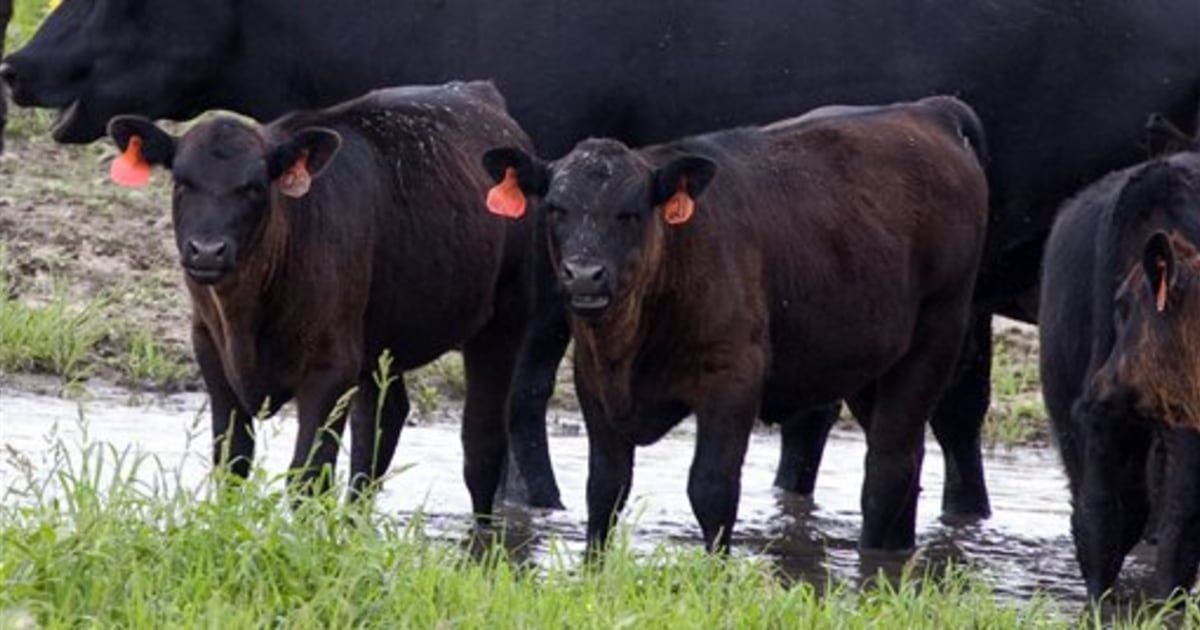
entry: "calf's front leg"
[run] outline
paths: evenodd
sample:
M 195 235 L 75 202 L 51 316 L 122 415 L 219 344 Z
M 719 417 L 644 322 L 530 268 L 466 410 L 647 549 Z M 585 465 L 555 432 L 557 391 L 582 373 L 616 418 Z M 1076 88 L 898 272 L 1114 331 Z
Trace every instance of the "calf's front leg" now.
M 1155 582 L 1157 593 L 1160 597 L 1168 598 L 1180 590 L 1187 592 L 1195 582 L 1200 555 L 1200 432 L 1188 429 L 1173 429 L 1165 435 L 1167 454 L 1166 484 L 1161 499 L 1163 506 L 1159 522 Z
M 741 471 L 758 406 L 757 392 L 727 398 L 719 394 L 697 411 L 697 440 L 688 483 L 688 495 L 694 513 L 700 525 L 708 551 L 728 551 L 739 505 Z
M 616 430 L 594 396 L 581 384 L 577 370 L 576 387 L 585 422 L 589 446 L 588 475 L 586 494 L 588 513 L 587 536 L 587 556 L 596 557 L 606 546 L 610 532 L 619 513 L 626 503 L 632 481 L 635 445 L 627 437 Z
M 218 351 L 207 330 L 201 326 L 194 326 L 192 335 L 193 347 L 210 400 L 211 423 L 213 439 L 213 454 L 212 458 L 214 469 L 224 470 L 235 477 L 245 479 L 249 474 L 254 457 L 255 439 L 252 425 L 253 415 L 243 408 L 225 375 Z
M 299 419 L 299 429 L 296 440 L 293 457 L 289 470 L 289 487 L 304 493 L 315 494 L 327 492 L 330 488 L 335 469 L 337 454 L 346 423 L 350 404 L 338 406 L 339 400 L 350 392 L 355 383 L 356 370 L 345 366 L 326 366 L 309 374 L 296 395 Z
M 1146 492 L 1145 466 L 1152 434 L 1126 413 L 1123 407 L 1094 402 L 1092 396 L 1086 395 L 1073 408 L 1073 421 L 1083 434 L 1082 478 L 1075 496 L 1071 521 L 1078 562 L 1090 597 L 1097 600 L 1113 585 L 1119 573 L 1125 557 L 1141 536 L 1150 511 Z

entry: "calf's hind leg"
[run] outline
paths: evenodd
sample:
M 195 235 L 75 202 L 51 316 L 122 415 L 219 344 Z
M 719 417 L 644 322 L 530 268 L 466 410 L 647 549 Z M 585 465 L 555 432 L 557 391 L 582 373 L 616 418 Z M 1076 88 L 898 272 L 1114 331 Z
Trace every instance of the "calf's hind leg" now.
M 990 503 L 985 482 L 981 452 L 981 432 L 990 401 L 990 381 L 992 349 L 991 313 L 974 313 L 951 381 L 945 389 L 935 409 L 930 423 L 935 436 L 943 451 L 946 471 L 942 504 L 943 514 L 950 517 L 969 518 L 985 518 L 990 516 Z
M 461 432 L 464 460 L 464 478 L 471 496 L 473 512 L 480 521 L 484 520 L 492 514 L 495 495 L 502 476 L 508 443 L 505 422 L 506 405 L 520 337 L 514 330 L 502 330 L 494 324 L 464 345 L 463 354 L 467 389 Z
M 510 451 L 517 475 L 523 483 L 525 491 L 524 500 L 530 507 L 564 509 L 549 454 L 546 421 L 548 401 L 553 392 L 558 368 L 570 339 L 570 332 L 559 296 L 555 294 L 555 301 L 547 306 L 540 304 L 521 347 L 516 367 L 509 405 L 508 437 L 511 441 Z
M 829 432 L 836 422 L 841 407 L 840 403 L 794 414 L 780 423 L 781 439 L 780 457 L 774 483 L 778 488 L 801 495 L 812 495 Z
M 871 408 L 867 431 L 868 450 L 862 496 L 863 528 L 859 546 L 865 549 L 901 550 L 913 548 L 915 541 L 915 524 L 920 472 L 924 451 L 924 426 L 937 402 L 954 366 L 966 327 L 964 300 L 929 306 L 924 309 L 916 325 L 908 354 L 861 395 L 872 401 L 867 405 L 854 405 Z
M 508 408 L 508 432 L 512 461 L 527 493 L 524 498 L 531 507 L 564 509 L 549 454 L 546 423 L 548 401 L 553 393 L 558 368 L 570 341 L 570 330 L 557 277 L 550 260 L 546 237 L 547 232 L 539 215 L 533 246 L 533 313 L 525 330 L 517 361 Z
M 990 313 L 975 317 L 952 381 L 942 395 L 932 417 L 931 425 L 944 454 L 946 473 L 942 505 L 944 515 L 957 518 L 985 518 L 990 516 L 990 503 L 985 482 L 981 452 L 981 434 L 990 399 L 991 328 Z M 829 433 L 836 422 L 840 406 L 836 405 L 799 413 L 781 422 L 781 452 L 774 485 L 784 490 L 804 495 L 812 495 Z M 869 415 L 859 417 L 866 430 L 870 420 Z

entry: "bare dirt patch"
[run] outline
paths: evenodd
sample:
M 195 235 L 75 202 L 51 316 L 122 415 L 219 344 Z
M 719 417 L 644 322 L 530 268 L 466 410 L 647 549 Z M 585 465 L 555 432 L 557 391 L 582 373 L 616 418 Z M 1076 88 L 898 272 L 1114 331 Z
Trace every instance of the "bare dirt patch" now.
M 108 162 L 116 150 L 102 142 L 83 147 L 57 145 L 44 133 L 38 133 L 41 122 L 33 112 L 14 111 L 14 132 L 7 139 L 6 153 L 0 157 L 0 246 L 4 247 L 9 296 L 36 306 L 63 294 L 72 302 L 87 303 L 99 299 L 108 332 L 97 349 L 99 356 L 92 362 L 93 374 L 108 382 L 130 384 L 122 362 L 132 337 L 146 331 L 170 360 L 189 362 L 189 311 L 181 273 L 176 266 L 170 219 L 167 178 L 160 175 L 151 187 L 140 191 L 120 188 L 107 181 Z M 172 387 L 196 386 L 197 382 L 194 370 Z

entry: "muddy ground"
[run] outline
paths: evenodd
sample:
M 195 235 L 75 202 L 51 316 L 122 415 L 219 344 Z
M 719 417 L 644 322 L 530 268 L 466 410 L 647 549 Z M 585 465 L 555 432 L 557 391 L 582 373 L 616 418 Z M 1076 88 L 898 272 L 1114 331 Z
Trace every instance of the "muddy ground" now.
M 80 306 L 98 299 L 108 331 L 97 348 L 98 360 L 91 363 L 93 377 L 109 382 L 126 384 L 117 359 L 134 331 L 147 330 L 172 359 L 190 364 L 188 337 L 188 306 L 182 278 L 175 265 L 169 212 L 167 178 L 160 174 L 148 189 L 130 191 L 108 183 L 108 163 L 116 150 L 104 142 L 82 147 L 55 145 L 43 131 L 48 122 L 47 116 L 18 110 L 14 112 L 5 154 L 0 157 L 0 245 L 4 250 L 3 270 L 7 272 L 9 296 L 31 304 L 47 303 L 62 293 Z M 185 379 L 167 386 L 174 389 L 198 386 L 194 369 Z

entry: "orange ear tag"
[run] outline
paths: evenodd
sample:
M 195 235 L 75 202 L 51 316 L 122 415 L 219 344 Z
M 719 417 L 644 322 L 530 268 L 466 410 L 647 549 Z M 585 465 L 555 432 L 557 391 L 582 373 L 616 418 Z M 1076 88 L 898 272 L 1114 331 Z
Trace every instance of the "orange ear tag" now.
M 124 152 L 110 163 L 110 177 L 112 181 L 119 185 L 127 187 L 145 187 L 150 179 L 150 166 L 145 160 L 141 151 L 142 139 L 137 135 L 131 136 Z
M 312 180 L 307 168 L 307 151 L 302 151 L 300 155 L 292 165 L 277 180 L 279 191 L 288 197 L 299 198 L 305 196 L 310 190 Z
M 515 168 L 507 167 L 503 180 L 491 188 L 487 193 L 486 204 L 489 211 L 494 214 L 504 217 L 515 219 L 521 218 L 525 214 L 527 204 L 525 196 L 520 188 Z
M 695 200 L 686 192 L 686 180 L 681 180 L 676 193 L 660 206 L 665 221 L 669 224 L 676 225 L 685 223 L 691 219 L 695 211 Z
M 1160 260 L 1155 264 L 1159 273 L 1159 281 L 1156 293 L 1156 308 L 1159 313 L 1165 312 L 1167 297 L 1167 291 L 1166 264 L 1164 260 Z

